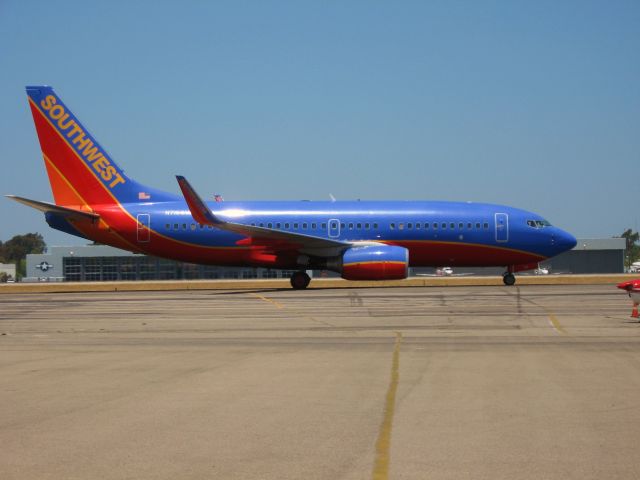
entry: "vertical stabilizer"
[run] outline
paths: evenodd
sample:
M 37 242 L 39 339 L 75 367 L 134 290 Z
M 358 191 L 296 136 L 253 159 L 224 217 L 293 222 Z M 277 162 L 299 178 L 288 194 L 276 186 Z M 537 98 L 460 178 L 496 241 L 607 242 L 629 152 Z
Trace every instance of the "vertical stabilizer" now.
M 144 201 L 149 202 L 173 200 L 178 197 L 142 185 L 128 177 L 98 142 L 49 86 L 26 86 L 30 106 L 56 204 L 88 206 L 99 204 L 127 203 Z

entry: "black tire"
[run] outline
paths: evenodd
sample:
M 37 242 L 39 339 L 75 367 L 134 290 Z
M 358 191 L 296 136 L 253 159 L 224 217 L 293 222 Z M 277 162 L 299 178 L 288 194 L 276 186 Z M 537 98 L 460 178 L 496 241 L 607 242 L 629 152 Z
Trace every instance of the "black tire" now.
M 298 271 L 300 272 L 296 272 L 291 276 L 290 281 L 292 288 L 296 290 L 306 289 L 309 284 L 311 279 L 307 273 L 303 271 Z
M 511 273 L 507 273 L 503 275 L 503 281 L 505 285 L 509 286 L 513 286 L 516 282 L 516 277 Z

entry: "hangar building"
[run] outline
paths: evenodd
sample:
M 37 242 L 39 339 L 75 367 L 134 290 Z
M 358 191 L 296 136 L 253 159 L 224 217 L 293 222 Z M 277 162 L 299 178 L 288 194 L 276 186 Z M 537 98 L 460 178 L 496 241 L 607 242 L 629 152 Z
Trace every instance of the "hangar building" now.
M 542 266 L 549 268 L 551 272 L 561 273 L 563 272 L 579 274 L 602 273 L 625 273 L 624 261 L 626 244 L 625 238 L 604 238 L 602 239 L 577 239 L 577 245 L 573 249 L 541 263 Z
M 292 272 L 280 270 L 246 267 L 225 267 L 191 264 L 133 253 L 103 245 L 88 245 L 68 247 L 57 246 L 49 248 L 47 253 L 27 255 L 26 277 L 22 281 L 113 281 L 136 280 L 206 279 L 288 278 Z

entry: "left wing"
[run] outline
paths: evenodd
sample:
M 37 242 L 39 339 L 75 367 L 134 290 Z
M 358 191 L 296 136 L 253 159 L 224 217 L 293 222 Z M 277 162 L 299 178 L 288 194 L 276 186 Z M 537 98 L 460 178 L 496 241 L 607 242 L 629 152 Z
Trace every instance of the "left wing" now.
M 215 215 L 183 176 L 176 176 L 177 180 L 193 217 L 198 223 L 213 226 L 219 229 L 240 234 L 249 238 L 244 243 L 260 246 L 264 246 L 275 251 L 284 250 L 296 250 L 302 253 L 323 257 L 334 256 L 351 247 L 352 243 L 314 236 L 267 228 L 248 225 L 225 221 Z

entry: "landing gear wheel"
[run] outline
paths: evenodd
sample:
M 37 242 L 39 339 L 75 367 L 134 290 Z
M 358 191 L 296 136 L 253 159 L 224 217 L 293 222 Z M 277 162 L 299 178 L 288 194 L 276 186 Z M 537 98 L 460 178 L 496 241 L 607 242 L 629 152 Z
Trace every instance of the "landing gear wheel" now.
M 306 289 L 309 284 L 311 279 L 307 273 L 303 271 L 298 271 L 291 276 L 290 281 L 292 288 L 297 290 L 302 289 Z
M 516 283 L 516 279 L 514 275 L 511 273 L 508 272 L 503 275 L 503 281 L 505 285 L 510 286 L 514 285 Z

